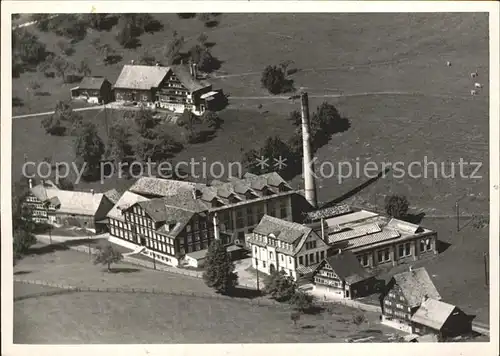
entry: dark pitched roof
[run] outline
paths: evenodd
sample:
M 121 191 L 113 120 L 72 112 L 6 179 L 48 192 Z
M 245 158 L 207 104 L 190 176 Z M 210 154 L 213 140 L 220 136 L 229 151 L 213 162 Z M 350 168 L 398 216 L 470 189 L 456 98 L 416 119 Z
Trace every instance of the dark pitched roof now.
M 372 275 L 366 270 L 361 266 L 358 260 L 352 252 L 348 251 L 343 251 L 342 253 L 329 257 L 325 260 L 340 278 L 348 283 L 352 284 L 371 277 Z
M 107 191 L 103 194 L 114 204 L 116 204 L 119 200 L 121 196 L 119 192 L 115 189 L 112 189 Z
M 170 179 L 164 179 L 152 177 L 140 177 L 129 189 L 129 191 L 139 194 L 158 196 L 159 197 L 176 195 L 178 193 L 187 189 L 191 189 L 196 186 L 194 183 Z
M 81 89 L 101 89 L 102 86 L 106 80 L 104 77 L 84 77 L 78 86 Z
M 184 86 L 191 92 L 197 91 L 204 88 L 212 86 L 211 84 L 204 81 L 201 81 L 194 79 L 190 72 L 189 67 L 184 65 L 174 65 L 170 67 L 175 75 Z
M 316 221 L 322 219 L 330 218 L 336 216 L 352 212 L 352 211 L 351 207 L 345 204 L 340 204 L 328 208 L 320 209 L 315 211 L 309 212 L 306 215 L 306 219 L 311 222 Z
M 441 297 L 425 268 L 421 267 L 413 270 L 400 273 L 392 276 L 396 283 L 401 289 L 410 307 L 415 307 L 420 305 L 425 296 L 439 301 Z
M 267 236 L 267 235 L 271 234 L 275 235 L 276 239 L 283 241 L 287 243 L 292 243 L 303 237 L 304 235 L 308 235 L 313 229 L 297 223 L 291 222 L 266 215 L 264 215 L 260 222 L 254 230 L 254 233 Z

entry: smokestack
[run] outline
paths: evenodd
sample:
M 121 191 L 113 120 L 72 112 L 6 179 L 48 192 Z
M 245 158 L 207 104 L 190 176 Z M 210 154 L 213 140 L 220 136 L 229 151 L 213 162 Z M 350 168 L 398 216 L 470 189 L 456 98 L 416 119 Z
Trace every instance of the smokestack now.
M 219 226 L 218 215 L 216 212 L 213 217 L 214 235 L 214 236 L 216 240 L 219 240 L 220 236 L 219 231 Z
M 324 222 L 324 218 L 321 218 L 321 226 L 322 240 L 325 241 L 326 241 L 325 238 L 325 233 Z
M 32 189 L 33 188 L 32 184 L 32 180 L 30 177 L 28 181 L 29 185 L 29 188 Z
M 190 62 L 189 64 L 190 74 L 193 78 L 194 76 L 193 65 L 194 64 Z
M 301 95 L 302 130 L 303 142 L 303 171 L 304 179 L 305 197 L 312 207 L 317 208 L 316 187 L 313 175 L 314 170 L 314 166 L 312 158 L 312 154 L 310 138 L 310 124 L 309 115 L 308 94 L 304 91 Z

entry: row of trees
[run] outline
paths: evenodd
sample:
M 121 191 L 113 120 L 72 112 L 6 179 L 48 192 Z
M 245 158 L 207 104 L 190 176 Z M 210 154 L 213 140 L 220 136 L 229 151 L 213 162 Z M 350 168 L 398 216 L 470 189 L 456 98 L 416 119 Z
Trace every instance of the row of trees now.
M 74 112 L 68 102 L 59 101 L 56 106 L 53 114 L 43 119 L 41 125 L 49 135 L 62 136 L 68 134 L 75 137 L 74 146 L 77 162 L 80 166 L 86 162 L 83 178 L 88 180 L 97 179 L 101 160 L 105 158 L 117 163 L 122 162 L 132 157 L 143 162 L 152 162 L 159 163 L 171 158 L 173 154 L 183 149 L 183 143 L 171 134 L 171 125 L 161 123 L 161 118 L 155 115 L 152 111 L 145 109 L 124 112 L 123 120 L 116 121 L 109 130 L 107 146 L 98 134 L 98 129 L 93 122 L 86 120 L 78 113 Z M 189 111 L 185 111 L 178 121 L 179 126 L 183 128 L 185 133 L 184 138 L 184 143 L 193 143 L 198 142 L 220 128 L 222 121 L 215 112 L 206 111 L 201 117 L 197 117 Z
M 39 41 L 38 37 L 22 28 L 12 30 L 12 73 L 13 77 L 18 77 L 23 72 L 28 69 L 35 68 L 40 63 L 44 61 L 48 54 L 47 50 L 44 44 Z

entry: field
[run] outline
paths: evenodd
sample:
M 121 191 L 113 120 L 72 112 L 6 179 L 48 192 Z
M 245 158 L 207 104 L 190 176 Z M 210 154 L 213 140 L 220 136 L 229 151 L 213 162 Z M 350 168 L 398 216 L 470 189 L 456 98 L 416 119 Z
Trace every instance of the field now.
M 209 298 L 214 293 L 200 280 L 163 272 L 157 272 L 123 264 L 115 265 L 116 273 L 103 272 L 99 266 L 92 266 L 86 254 L 65 250 L 67 251 L 41 252 L 25 258 L 15 268 L 17 278 L 46 280 L 54 283 L 105 288 L 121 287 L 140 288 L 155 288 L 173 292 L 196 293 L 197 297 L 184 297 L 163 295 L 79 292 L 52 296 L 37 296 L 35 294 L 52 290 L 44 287 L 15 283 L 14 290 L 16 297 L 30 295 L 30 298 L 14 302 L 14 343 L 187 343 L 218 342 L 234 343 L 249 342 L 342 342 L 349 337 L 359 338 L 373 336 L 380 341 L 387 341 L 395 331 L 377 324 L 378 314 L 365 312 L 366 322 L 359 326 L 352 324 L 352 310 L 342 306 L 334 306 L 315 315 L 303 315 L 296 328 L 290 321 L 290 310 L 284 306 L 257 306 L 238 298 L 229 301 Z
M 473 97 L 468 94 L 474 82 L 468 74 L 477 70 L 480 76 L 477 80 L 484 84 L 488 83 L 488 24 L 486 15 L 472 14 L 236 14 L 222 14 L 217 27 L 207 30 L 198 19 L 181 20 L 175 15 L 156 14 L 156 18 L 165 26 L 161 32 L 140 36 L 141 46 L 134 50 L 120 49 L 114 38 L 114 32 L 92 33 L 75 46 L 74 59 L 95 58 L 91 44 L 92 37 L 98 36 L 115 48 L 123 58 L 119 64 L 105 66 L 98 60 L 89 60 L 93 75 L 105 75 L 112 83 L 117 77 L 122 66 L 146 52 L 161 59 L 162 47 L 174 29 L 188 40 L 185 49 L 189 48 L 202 31 L 213 45 L 212 52 L 222 63 L 221 69 L 211 75 L 214 87 L 221 88 L 230 95 L 230 106 L 220 114 L 225 120 L 224 127 L 211 142 L 189 146 L 176 156 L 176 160 L 206 157 L 208 163 L 215 161 L 240 161 L 242 150 L 256 147 L 272 134 L 288 137 L 294 129 L 285 117 L 300 104 L 267 94 L 259 83 L 261 70 L 267 65 L 290 59 L 298 72 L 292 76 L 296 88 L 304 88 L 309 92 L 312 110 L 323 101 L 333 103 L 352 125 L 348 131 L 334 135 L 330 142 L 317 152 L 318 163 L 361 162 L 374 161 L 378 168 L 385 163 L 405 162 L 405 168 L 412 162 L 434 161 L 445 174 L 450 174 L 451 164 L 455 163 L 455 179 L 434 178 L 431 166 L 428 178 L 396 178 L 390 175 L 372 184 L 348 200 L 359 205 L 380 207 L 386 194 L 399 193 L 407 195 L 414 209 L 432 215 L 450 215 L 457 199 L 465 197 L 462 206 L 469 213 L 486 213 L 488 208 L 488 88 L 482 89 L 479 96 Z M 13 123 L 13 165 L 15 173 L 19 172 L 25 152 L 31 160 L 40 160 L 51 154 L 54 161 L 73 162 L 72 139 L 48 137 L 39 126 L 39 118 L 15 119 Z M 26 73 L 13 81 L 13 94 L 32 106 L 14 108 L 17 114 L 52 110 L 56 100 L 67 98 L 69 85 L 61 85 L 60 79 L 40 79 L 41 73 Z M 319 198 L 324 203 L 337 199 L 367 181 L 369 177 L 361 171 L 340 182 L 336 176 L 319 181 Z M 483 178 L 459 177 L 457 164 L 461 158 L 466 162 L 482 162 L 483 166 L 476 175 Z M 31 80 L 38 80 L 51 96 L 29 97 L 25 89 Z M 115 179 L 106 183 L 100 190 L 114 186 L 124 189 L 131 183 Z M 37 33 L 55 51 L 56 35 Z M 103 114 L 93 111 L 83 112 L 94 117 L 102 126 Z M 82 183 L 78 189 L 96 188 L 96 183 Z M 329 165 L 325 165 L 324 175 L 331 176 Z M 302 182 L 297 178 L 293 183 L 300 188 Z M 452 62 L 451 68 L 444 65 L 448 59 Z

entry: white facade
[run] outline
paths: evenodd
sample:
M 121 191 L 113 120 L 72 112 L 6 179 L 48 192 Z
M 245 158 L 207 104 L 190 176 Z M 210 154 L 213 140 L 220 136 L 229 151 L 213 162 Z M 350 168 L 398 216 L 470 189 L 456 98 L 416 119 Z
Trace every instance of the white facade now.
M 306 266 L 314 265 L 322 261 L 326 257 L 329 246 L 312 230 L 308 235 L 292 243 L 278 240 L 277 237 L 272 234 L 265 236 L 258 235 L 254 233 L 248 241 L 248 244 L 251 249 L 252 255 L 252 267 L 266 274 L 270 274 L 274 271 L 283 271 L 288 275 L 298 279 L 297 268 L 301 266 Z M 268 238 L 278 241 L 277 246 L 268 243 Z

